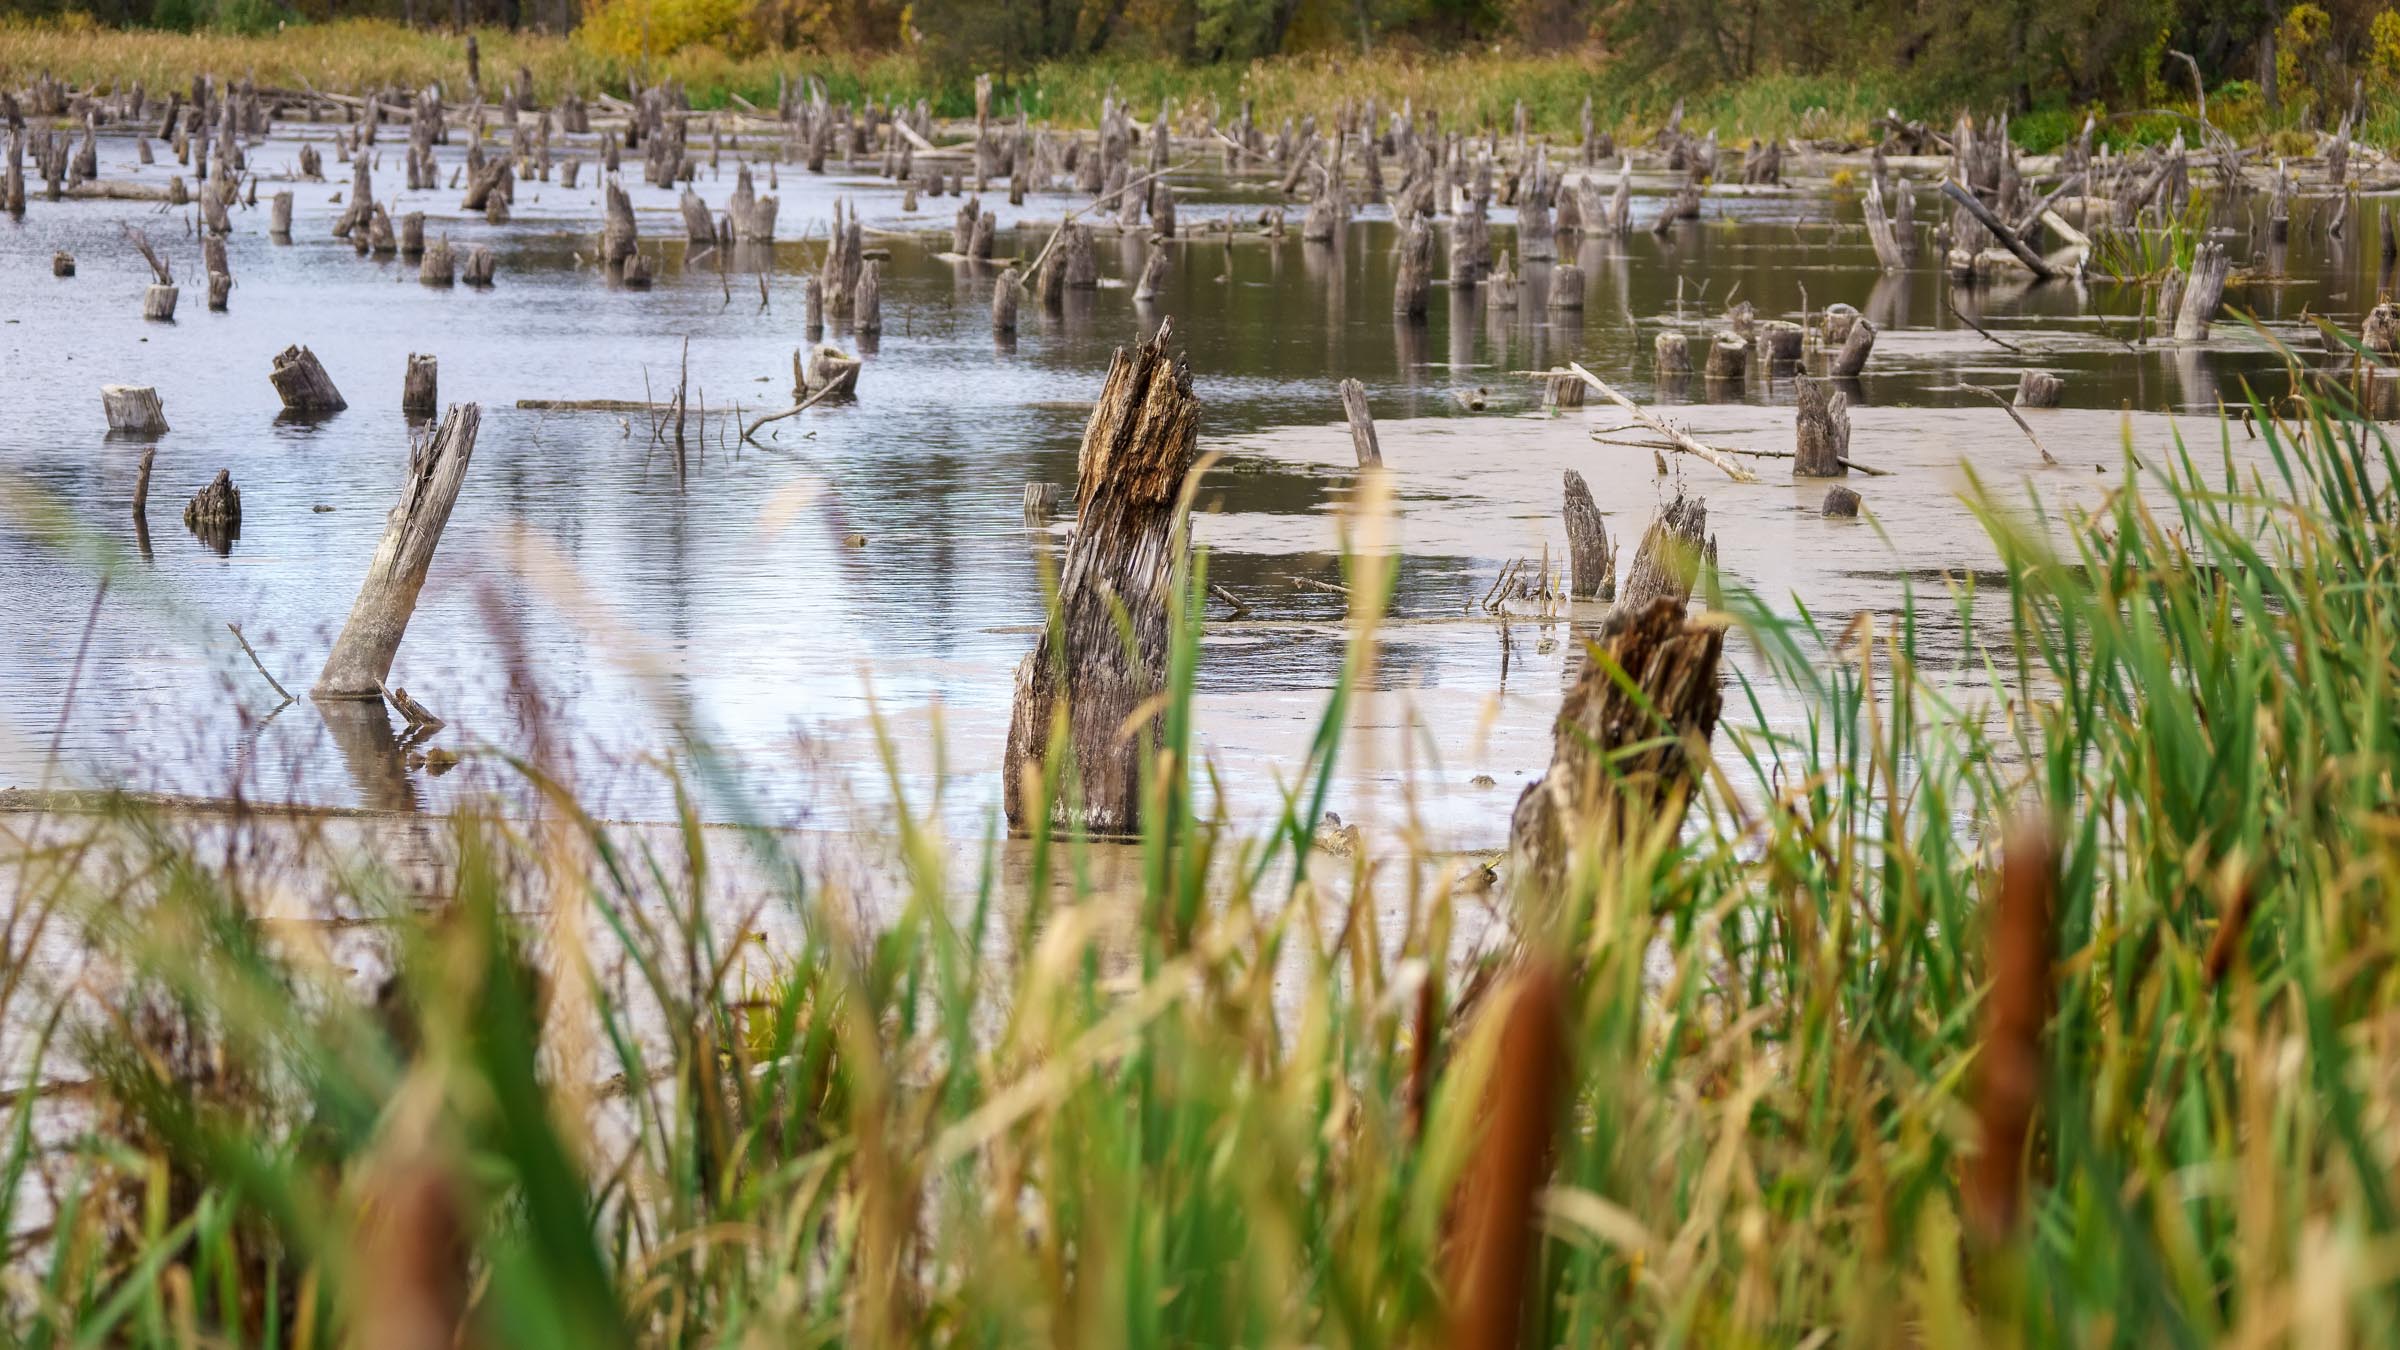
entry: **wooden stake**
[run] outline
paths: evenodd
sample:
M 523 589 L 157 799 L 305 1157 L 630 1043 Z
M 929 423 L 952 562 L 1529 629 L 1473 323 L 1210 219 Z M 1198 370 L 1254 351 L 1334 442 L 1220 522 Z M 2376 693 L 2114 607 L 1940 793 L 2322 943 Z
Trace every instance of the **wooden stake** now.
M 1355 379 L 1344 379 L 1339 386 L 1339 394 L 1354 447 L 1357 465 L 1362 468 L 1379 467 L 1383 464 L 1376 429 L 1369 411 L 1363 384 Z

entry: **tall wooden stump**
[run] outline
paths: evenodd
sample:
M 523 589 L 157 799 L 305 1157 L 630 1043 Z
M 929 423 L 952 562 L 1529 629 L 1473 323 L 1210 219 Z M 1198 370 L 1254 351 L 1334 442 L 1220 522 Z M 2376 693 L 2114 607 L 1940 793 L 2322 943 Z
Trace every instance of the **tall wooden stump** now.
M 480 420 L 479 404 L 454 405 L 435 434 L 412 443 L 407 477 L 352 609 L 311 694 L 319 699 L 366 699 L 380 696 L 460 489 L 474 446 Z
M 1427 313 L 1431 288 L 1434 242 L 1430 225 L 1420 216 L 1411 219 L 1401 230 L 1395 289 L 1394 310 L 1396 315 L 1405 318 L 1422 318 Z
M 1016 333 L 1022 288 L 1017 267 L 1010 266 L 996 279 L 991 310 L 992 327 L 995 334 L 1008 335 Z
M 1860 374 L 1874 347 L 1878 331 L 1871 321 L 1854 313 L 1849 319 L 1839 348 L 1829 365 L 1829 373 L 1837 378 L 1852 379 Z
M 172 284 L 154 284 L 147 286 L 144 296 L 143 313 L 146 320 L 173 321 L 180 289 Z
M 1152 243 L 1133 297 L 1137 303 L 1147 304 L 1155 301 L 1166 281 L 1170 266 L 1166 247 Z
M 1140 765 L 1148 751 L 1150 733 L 1124 734 L 1128 717 L 1162 688 L 1169 635 L 1169 588 L 1180 583 L 1188 550 L 1180 505 L 1185 480 L 1195 460 L 1199 408 L 1185 363 L 1168 354 L 1169 323 L 1147 343 L 1117 352 L 1079 450 L 1075 525 L 1060 572 L 1057 616 L 1019 668 L 1003 769 L 1005 807 L 1012 830 L 1029 831 L 1047 758 L 1070 747 L 1053 745 L 1053 732 L 1064 729 L 1072 748 L 1072 782 L 1064 778 L 1049 809 L 1054 822 L 1104 834 L 1130 833 L 1139 826 Z M 1130 631 L 1130 645 L 1118 629 L 1120 606 Z
M 1562 262 L 1553 265 L 1548 298 L 1548 309 L 1560 312 L 1581 312 L 1585 303 L 1585 280 L 1583 272 L 1577 264 Z
M 1510 889 L 1520 905 L 1556 896 L 1581 858 L 1600 864 L 1621 840 L 1675 828 L 1683 813 L 1694 776 L 1695 751 L 1710 739 L 1722 708 L 1718 672 L 1724 639 L 1721 624 L 1686 620 L 1681 603 L 1664 597 L 1612 617 L 1605 646 L 1610 662 L 1584 660 L 1561 705 L 1549 768 L 1520 796 L 1511 818 Z
M 1615 591 L 1614 558 L 1603 519 L 1582 474 L 1570 469 L 1564 473 L 1564 514 L 1570 554 L 1570 594 L 1576 598 L 1612 599 Z
M 1383 463 L 1376 431 L 1367 403 L 1363 384 L 1355 379 L 1344 379 L 1339 386 L 1339 394 L 1354 447 L 1358 467 L 1380 467 Z
M 157 434 L 166 432 L 169 428 L 163 413 L 163 406 L 154 388 L 146 386 L 107 385 L 101 389 L 104 408 L 110 431 L 139 434 Z
M 1616 601 L 1617 613 L 1637 613 L 1663 597 L 1686 605 L 1703 567 L 1714 560 L 1714 543 L 1706 535 L 1706 504 L 1704 499 L 1678 494 L 1650 523 L 1638 545 L 1635 558 L 1620 577 Z
M 2063 388 L 2063 378 L 2044 372 L 2028 370 L 2021 373 L 2019 385 L 2013 401 L 2016 407 L 2051 408 L 2058 406 Z
M 241 512 L 240 496 L 227 470 L 220 469 L 214 479 L 188 501 L 184 514 L 184 522 L 191 531 L 220 548 L 239 535 Z
M 635 255 L 637 240 L 636 225 L 629 197 L 619 181 L 612 176 L 604 186 L 604 224 L 601 251 L 604 264 L 621 265 Z
M 411 417 L 429 418 L 438 411 L 438 363 L 435 355 L 411 353 L 407 358 L 401 405 L 403 413 Z
M 1720 333 L 1710 344 L 1704 372 L 1708 380 L 1735 382 L 1742 380 L 1746 374 L 1749 346 L 1740 337 L 1731 333 Z
M 2222 244 L 2211 241 L 2200 245 L 2195 254 L 2192 270 L 2185 283 L 2175 321 L 2174 337 L 2177 342 L 2197 342 L 2206 340 L 2223 294 L 2231 264 Z
M 1846 396 L 1827 382 L 1804 378 L 1797 384 L 1796 446 L 1793 473 L 1797 478 L 1825 478 L 1847 476 L 1846 457 L 1851 429 Z
M 1662 377 L 1689 374 L 1691 367 L 1688 338 L 1685 334 L 1670 331 L 1657 334 L 1654 340 L 1655 361 L 1657 374 Z
M 274 357 L 270 380 L 287 412 L 314 415 L 340 411 L 348 406 L 318 360 L 307 347 L 294 345 Z

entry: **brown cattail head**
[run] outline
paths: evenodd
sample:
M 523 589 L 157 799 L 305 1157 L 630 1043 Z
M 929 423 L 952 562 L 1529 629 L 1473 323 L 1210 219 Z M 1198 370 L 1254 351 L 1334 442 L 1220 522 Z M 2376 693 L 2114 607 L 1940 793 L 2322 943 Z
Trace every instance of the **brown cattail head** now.
M 1967 1161 L 1961 1189 L 1969 1230 L 1986 1243 L 2003 1241 L 2015 1230 L 2022 1206 L 2025 1156 L 2039 1102 L 2043 1069 L 2040 1038 L 2052 1007 L 2052 920 L 2057 882 L 2057 858 L 2046 827 L 2030 819 L 2013 828 L 2005 844 L 1999 892 L 1991 912 L 1991 933 L 1984 1027 L 1974 1088 L 1981 1149 Z
M 1452 1206 L 1458 1225 L 1450 1262 L 1452 1332 L 1446 1343 L 1461 1350 L 1506 1350 L 1519 1344 L 1527 1283 L 1535 1250 L 1535 1207 L 1552 1165 L 1556 1126 L 1569 1078 L 1564 979 L 1555 964 L 1540 960 L 1522 969 L 1490 1012 L 1502 1018 L 1488 1095 L 1490 1111 L 1472 1162 Z

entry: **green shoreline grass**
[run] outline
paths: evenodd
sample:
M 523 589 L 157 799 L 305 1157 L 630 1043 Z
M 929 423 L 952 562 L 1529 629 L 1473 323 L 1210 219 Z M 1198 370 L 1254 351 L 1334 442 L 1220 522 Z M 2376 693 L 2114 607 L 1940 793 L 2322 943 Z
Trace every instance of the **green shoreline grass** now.
M 1216 98 L 1229 119 L 1249 97 L 1263 122 L 1333 113 L 1341 101 L 1374 98 L 1388 111 L 1408 100 L 1458 126 L 1506 128 L 1520 99 L 1535 130 L 1555 138 L 1577 136 L 1583 99 L 1593 98 L 1597 125 L 1620 136 L 1647 137 L 1681 98 L 1687 129 L 1715 129 L 1728 140 L 1758 135 L 1867 139 L 1871 122 L 1888 110 L 1946 126 L 1959 109 L 1917 98 L 1902 79 L 1873 71 L 1849 78 L 1766 74 L 1741 84 L 1694 90 L 1667 87 L 1597 55 L 1537 55 L 1479 50 L 1450 56 L 1308 54 L 1217 66 L 1112 57 L 1045 64 L 1003 84 L 1004 100 L 1022 94 L 1033 117 L 1090 127 L 1111 89 L 1144 111 L 1170 98 L 1189 108 Z M 42 71 L 82 86 L 141 83 L 156 93 L 185 85 L 194 73 L 348 92 L 367 86 L 462 85 L 465 67 L 464 38 L 371 20 L 347 20 L 256 36 L 111 29 L 0 19 L 0 84 L 20 86 Z M 742 57 L 698 46 L 643 65 L 596 52 L 571 38 L 480 29 L 477 35 L 485 78 L 493 86 L 522 65 L 533 73 L 538 95 L 548 100 L 569 89 L 623 91 L 630 77 L 682 80 L 696 107 L 730 107 L 735 96 L 771 108 L 781 77 L 807 75 L 826 81 L 832 98 L 927 98 L 939 116 L 972 115 L 972 83 L 905 54 L 771 53 Z M 2054 148 L 2079 128 L 2086 109 L 2051 107 L 2015 119 L 2019 143 L 2036 152 Z M 2252 104 L 2212 98 L 2211 116 L 2239 137 L 2260 135 L 2277 125 Z M 2165 139 L 2187 121 L 2151 115 L 2108 123 L 2106 136 L 2120 144 Z M 2400 110 L 2385 109 L 2365 132 L 2400 138 Z M 2171 114 L 2189 113 L 2189 100 L 2156 105 Z

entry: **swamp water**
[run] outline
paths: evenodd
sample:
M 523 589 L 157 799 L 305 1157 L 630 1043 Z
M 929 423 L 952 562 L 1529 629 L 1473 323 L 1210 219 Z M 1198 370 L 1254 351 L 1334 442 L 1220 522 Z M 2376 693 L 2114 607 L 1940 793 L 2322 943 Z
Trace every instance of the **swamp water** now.
M 1305 759 L 1348 638 L 1340 574 L 1340 513 L 1357 480 L 1334 384 L 1364 381 L 1396 492 L 1398 579 L 1373 688 L 1360 697 L 1329 806 L 1372 829 L 1408 822 L 1435 849 L 1497 847 L 1519 787 L 1540 771 L 1577 634 L 1605 605 L 1519 605 L 1505 623 L 1476 604 L 1512 560 L 1548 558 L 1564 583 L 1561 472 L 1583 473 L 1623 554 L 1676 486 L 1705 496 L 1725 581 L 1838 630 L 1858 611 L 1897 612 L 1910 588 L 1962 681 L 1980 664 L 1943 581 L 1996 561 L 1962 494 L 1973 476 L 2008 503 L 2087 504 L 2118 483 L 2126 445 L 2151 463 L 2179 434 L 2208 463 L 2221 452 L 2218 403 L 2283 388 L 2283 357 L 2229 311 L 2254 310 L 2276 340 L 2315 352 L 2314 314 L 2351 333 L 2375 298 L 2379 238 L 2327 241 L 2304 215 L 2288 245 L 2245 259 L 2282 280 L 2234 287 L 2208 347 L 2135 346 L 2143 292 L 2093 283 L 1957 288 L 1926 259 L 1912 276 L 1880 276 L 1852 201 L 1833 198 L 1805 155 L 1788 172 L 1820 189 L 1709 197 L 1702 221 L 1575 249 L 1588 289 L 1581 314 L 1548 308 L 1549 264 L 1530 263 L 1513 313 L 1438 285 L 1424 323 L 1394 322 L 1390 217 L 1371 207 L 1332 246 L 1244 234 L 1172 241 L 1173 271 L 1155 305 L 1132 299 L 1148 243 L 1104 234 L 1094 242 L 1103 282 L 1051 314 L 1029 297 L 1014 341 L 994 339 L 987 314 L 997 268 L 945 260 L 956 197 L 924 198 L 913 216 L 873 170 L 779 171 L 780 242 L 714 256 L 686 246 L 673 192 L 629 182 L 657 286 L 623 290 L 594 265 L 601 193 L 586 146 L 582 187 L 523 181 L 509 225 L 459 216 L 459 188 L 400 193 L 400 138 L 378 151 L 377 195 L 457 245 L 495 248 L 495 288 L 421 286 L 413 263 L 364 257 L 329 234 L 349 172 L 326 146 L 327 183 L 284 181 L 301 141 L 332 129 L 289 124 L 249 151 L 263 205 L 234 213 L 231 312 L 207 312 L 189 211 L 127 201 L 40 202 L 0 228 L 1 586 L 11 639 L 0 653 L 0 788 L 91 784 L 338 807 L 436 810 L 511 782 L 505 767 L 409 768 L 384 729 L 338 734 L 305 698 L 284 708 L 227 629 L 237 624 L 282 685 L 305 692 L 355 595 L 409 454 L 399 386 L 409 352 L 439 357 L 441 401 L 483 404 L 473 464 L 391 679 L 450 721 L 435 746 L 520 748 L 538 715 L 598 815 L 660 821 L 674 810 L 664 777 L 643 765 L 683 722 L 733 758 L 751 795 L 740 814 L 779 826 L 875 832 L 892 809 L 874 726 L 888 727 L 909 801 L 971 838 L 994 818 L 1013 674 L 1043 616 L 1042 556 L 1055 560 L 1072 512 L 1039 529 L 1022 519 L 1026 483 L 1072 484 L 1078 438 L 1112 351 L 1170 320 L 1203 404 L 1197 539 L 1247 617 L 1214 603 L 1199 675 L 1198 731 L 1235 821 L 1264 824 Z M 1521 373 L 1573 360 L 1721 446 L 1789 451 L 1794 382 L 1755 371 L 1735 390 L 1654 380 L 1651 338 L 1668 327 L 1705 339 L 1731 300 L 1778 319 L 1852 303 L 1884 330 L 1851 402 L 1865 520 L 1821 519 L 1824 482 L 1795 483 L 1773 458 L 1745 485 L 1690 457 L 1655 454 L 1606 400 L 1553 414 Z M 831 330 L 826 340 L 866 357 L 855 404 L 819 405 L 741 445 L 732 419 L 786 408 L 803 302 L 836 196 L 854 202 L 885 260 L 880 341 Z M 351 407 L 321 421 L 284 419 L 266 377 L 272 355 L 297 342 L 315 350 Z M 687 358 L 695 416 L 683 467 L 643 414 L 519 410 L 517 400 L 665 399 Z M 1272 178 L 1180 175 L 1181 224 L 1256 219 Z M 221 553 L 182 528 L 182 502 L 223 468 L 242 492 L 242 533 Z M 173 430 L 149 443 L 105 434 L 98 387 L 154 384 Z M 1961 384 L 2008 390 L 2026 367 L 2066 377 L 2063 408 L 2027 413 L 2054 469 L 2001 408 Z M 147 270 L 119 230 L 137 222 L 169 253 L 185 295 L 173 324 L 139 317 Z M 1036 194 L 1014 209 L 996 187 L 1000 254 L 1031 258 L 1072 196 Z M 101 141 L 102 179 L 163 184 L 173 164 L 138 169 L 130 140 Z M 144 445 L 157 448 L 145 555 L 127 510 Z M 264 197 L 296 193 L 292 243 L 268 238 Z M 40 502 L 62 510 L 84 537 L 66 549 L 34 526 Z M 1796 724 L 1802 710 L 1761 681 L 1769 722 Z M 697 187 L 718 208 L 734 185 L 730 159 Z M 2261 459 L 2237 427 L 2229 447 L 2245 473 Z M 77 277 L 50 276 L 54 249 L 77 256 Z M 1496 211 L 1495 247 L 1515 250 L 1508 213 Z M 118 559 L 104 593 L 95 548 Z M 1728 662 L 1757 679 L 1738 640 Z

